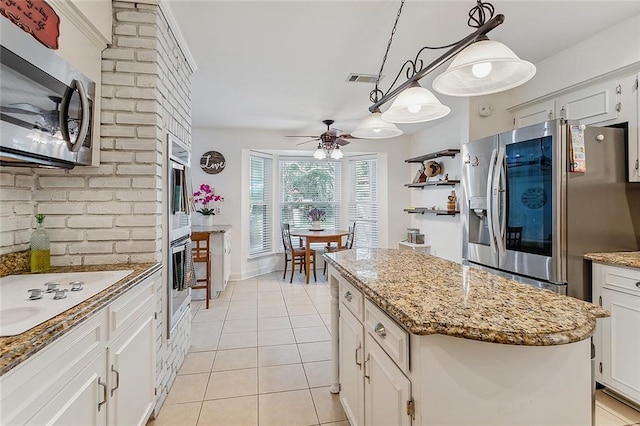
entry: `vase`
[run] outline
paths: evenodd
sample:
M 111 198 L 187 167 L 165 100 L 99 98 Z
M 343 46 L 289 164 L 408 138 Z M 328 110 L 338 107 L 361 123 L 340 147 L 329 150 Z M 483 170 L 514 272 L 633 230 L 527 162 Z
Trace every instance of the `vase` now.
M 212 226 L 216 223 L 214 221 L 215 219 L 215 215 L 206 215 L 196 212 L 191 215 L 192 223 L 193 226 Z
M 312 229 L 321 229 L 321 222 L 319 221 L 312 221 Z

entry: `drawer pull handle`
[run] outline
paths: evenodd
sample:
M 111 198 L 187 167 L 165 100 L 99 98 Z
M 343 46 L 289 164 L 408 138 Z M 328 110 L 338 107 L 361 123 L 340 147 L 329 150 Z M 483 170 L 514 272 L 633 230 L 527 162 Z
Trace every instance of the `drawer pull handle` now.
M 98 406 L 98 410 L 99 412 L 102 406 L 102 405 L 106 404 L 107 400 L 107 384 L 102 382 L 100 376 L 98 379 L 98 385 L 103 387 L 103 401 L 99 402 Z
M 344 297 L 346 300 L 350 302 L 353 298 L 353 296 L 351 292 L 350 291 L 346 291 L 348 292 L 345 292 Z
M 370 375 L 367 374 L 367 362 L 371 361 L 370 360 L 370 354 L 368 354 L 366 359 L 364 362 L 364 376 L 368 381 L 370 384 Z
M 358 346 L 355 350 L 355 362 L 360 368 L 361 370 L 362 364 L 362 363 L 358 361 L 359 357 L 358 356 L 359 352 L 362 348 L 362 343 L 360 342 L 359 341 Z
M 115 366 L 111 365 L 111 371 L 116 374 L 116 382 L 115 387 L 112 388 L 110 392 L 110 395 L 113 397 L 115 391 L 119 388 L 119 384 L 120 374 L 114 367 Z
M 640 288 L 640 281 L 639 281 L 635 283 L 636 287 Z
M 386 330 L 383 324 L 378 322 L 374 328 L 374 330 L 382 339 L 386 338 Z

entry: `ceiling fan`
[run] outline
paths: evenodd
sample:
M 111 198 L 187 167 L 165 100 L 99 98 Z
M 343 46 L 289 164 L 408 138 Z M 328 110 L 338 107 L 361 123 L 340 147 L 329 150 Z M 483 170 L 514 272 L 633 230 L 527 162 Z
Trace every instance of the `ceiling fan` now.
M 314 152 L 314 158 L 319 159 L 331 158 L 335 159 L 339 159 L 343 157 L 340 147 L 350 143 L 349 139 L 355 139 L 355 137 L 345 133 L 338 134 L 339 130 L 331 127 L 335 120 L 326 119 L 322 122 L 327 126 L 327 130 L 318 136 L 310 136 L 306 135 L 298 136 L 289 135 L 285 137 L 300 137 L 313 138 L 295 145 L 302 145 L 311 142 L 319 141 L 315 154 Z

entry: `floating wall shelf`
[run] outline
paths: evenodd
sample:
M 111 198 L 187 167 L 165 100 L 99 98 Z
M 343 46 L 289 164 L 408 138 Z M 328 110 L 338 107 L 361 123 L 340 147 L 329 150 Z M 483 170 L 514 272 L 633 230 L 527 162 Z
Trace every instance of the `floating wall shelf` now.
M 405 184 L 406 187 L 413 188 L 419 188 L 424 189 L 425 187 L 442 186 L 453 186 L 461 182 L 458 180 L 449 180 L 447 181 L 434 181 L 421 183 L 417 183 Z
M 412 158 L 405 160 L 405 162 L 410 163 L 422 163 L 426 161 L 441 157 L 455 157 L 456 154 L 460 153 L 460 149 L 447 149 L 441 151 L 435 152 Z
M 434 214 L 440 216 L 454 216 L 461 212 L 457 210 L 452 211 L 446 210 L 439 210 L 427 208 L 412 208 L 410 209 L 404 209 L 405 212 L 413 214 Z

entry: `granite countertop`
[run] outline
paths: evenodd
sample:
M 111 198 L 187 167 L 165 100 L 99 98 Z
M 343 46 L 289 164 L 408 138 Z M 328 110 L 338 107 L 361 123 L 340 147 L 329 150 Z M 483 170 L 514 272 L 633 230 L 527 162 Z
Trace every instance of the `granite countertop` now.
M 141 264 L 116 264 L 81 266 L 52 267 L 49 273 L 70 272 L 113 271 L 118 270 L 135 270 L 131 274 L 94 296 L 45 322 L 40 324 L 17 336 L 0 337 L 0 376 L 6 373 L 69 331 L 76 325 L 80 323 L 118 297 L 135 286 L 161 268 L 161 264 L 145 263 Z
M 201 232 L 218 233 L 222 233 L 226 232 L 231 229 L 231 225 L 212 225 L 208 226 L 192 225 L 191 230 L 193 232 Z
M 415 251 L 391 249 L 355 249 L 323 255 L 327 260 L 349 282 L 361 290 L 370 299 L 410 332 L 417 335 L 440 334 L 495 343 L 535 346 L 559 345 L 579 341 L 590 337 L 595 330 L 596 318 L 610 316 L 607 311 L 596 305 L 513 281 L 490 273 Z
M 585 254 L 585 258 L 592 261 L 609 265 L 627 267 L 640 269 L 640 251 L 635 251 L 633 252 L 623 252 L 601 253 L 589 253 Z

